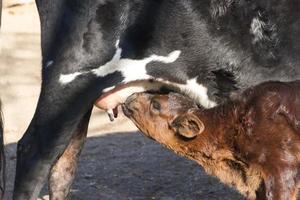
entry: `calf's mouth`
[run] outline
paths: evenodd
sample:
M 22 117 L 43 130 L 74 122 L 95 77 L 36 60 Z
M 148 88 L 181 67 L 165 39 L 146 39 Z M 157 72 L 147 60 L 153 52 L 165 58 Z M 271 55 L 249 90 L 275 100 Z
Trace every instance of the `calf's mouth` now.
M 131 95 L 130 95 L 125 101 L 122 105 L 122 110 L 125 116 L 131 119 L 134 118 L 134 113 L 137 112 L 141 112 L 140 108 L 141 104 L 138 100 L 138 96 L 139 98 L 142 94 L 145 98 L 145 96 L 149 96 L 145 93 L 135 93 Z M 145 101 L 144 103 L 146 103 Z
M 129 98 L 132 94 L 134 94 L 138 92 L 147 92 L 151 91 L 157 93 L 166 93 L 170 91 L 172 91 L 179 90 L 174 87 L 169 85 L 167 85 L 161 82 L 152 80 L 143 80 L 139 81 L 136 81 L 125 84 L 123 84 L 116 86 L 103 94 L 96 100 L 95 105 L 99 108 L 104 110 L 107 112 L 110 119 L 112 122 L 118 115 L 118 107 L 126 102 L 127 99 L 131 99 Z M 127 114 L 129 114 L 128 111 Z M 130 98 L 132 99 L 133 97 Z

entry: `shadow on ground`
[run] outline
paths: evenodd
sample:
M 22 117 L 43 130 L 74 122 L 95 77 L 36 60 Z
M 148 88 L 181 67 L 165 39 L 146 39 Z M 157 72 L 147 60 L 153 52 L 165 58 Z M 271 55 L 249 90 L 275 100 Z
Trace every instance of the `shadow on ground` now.
M 109 134 L 98 137 L 91 137 L 87 139 L 80 161 L 76 179 L 71 192 L 71 200 L 121 200 L 125 199 L 136 200 L 150 199 L 173 200 L 221 200 L 243 199 L 236 192 L 222 185 L 215 179 L 206 175 L 200 167 L 195 163 L 184 158 L 178 156 L 151 140 L 136 132 L 130 132 L 126 133 L 119 133 Z M 8 160 L 16 160 L 12 153 L 15 148 L 15 144 L 7 146 L 8 152 Z

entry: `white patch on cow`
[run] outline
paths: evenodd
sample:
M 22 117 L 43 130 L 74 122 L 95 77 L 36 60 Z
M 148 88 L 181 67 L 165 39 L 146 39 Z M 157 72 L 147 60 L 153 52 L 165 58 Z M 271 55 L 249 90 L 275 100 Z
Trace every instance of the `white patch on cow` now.
M 146 69 L 146 65 L 152 62 L 171 63 L 175 62 L 179 57 L 181 53 L 180 49 L 172 52 L 166 56 L 161 56 L 154 54 L 150 56 L 143 59 L 138 60 L 126 58 L 121 58 L 122 50 L 119 46 L 119 40 L 117 40 L 116 45 L 116 50 L 115 54 L 112 59 L 105 64 L 97 68 L 87 72 L 77 72 L 70 74 L 65 75 L 63 74 L 60 75 L 59 82 L 62 84 L 66 84 L 71 82 L 77 77 L 85 73 L 92 73 L 98 77 L 104 77 L 115 72 L 120 72 L 124 78 L 123 83 L 127 83 L 131 81 L 147 79 L 152 78 L 151 76 L 147 75 Z
M 182 92 L 186 94 L 190 97 L 197 101 L 198 103 L 206 108 L 210 108 L 216 106 L 216 104 L 215 102 L 210 100 L 207 93 L 207 88 L 202 85 L 197 83 L 196 78 L 195 78 L 187 81 L 186 85 L 179 85 L 178 83 L 178 86 Z
M 54 64 L 54 62 L 55 61 L 51 60 L 47 62 L 45 66 L 47 68 Z
M 84 73 L 85 72 L 75 72 L 75 73 L 63 75 L 63 74 L 60 75 L 59 82 L 62 84 L 66 84 L 73 81 L 76 77 Z
M 123 77 L 124 77 L 124 83 L 137 80 L 148 79 L 152 77 L 148 75 L 147 74 L 146 69 L 146 65 L 151 62 L 172 63 L 176 61 L 179 58 L 181 51 L 177 50 L 172 52 L 166 56 L 161 56 L 155 55 L 155 54 L 143 59 L 137 60 L 125 58 L 121 58 L 122 49 L 118 47 L 114 56 L 111 61 L 107 62 L 106 64 L 101 66 L 96 69 L 92 70 L 92 71 L 95 75 L 99 77 L 103 77 L 112 73 L 117 72 L 121 72 Z

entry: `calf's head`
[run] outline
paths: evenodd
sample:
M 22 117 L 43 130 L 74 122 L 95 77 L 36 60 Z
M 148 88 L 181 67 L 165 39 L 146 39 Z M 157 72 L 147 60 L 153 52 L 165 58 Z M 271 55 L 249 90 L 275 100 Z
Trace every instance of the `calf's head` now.
M 123 105 L 124 114 L 132 120 L 140 130 L 148 136 L 168 146 L 178 142 L 178 140 L 188 140 L 194 138 L 206 129 L 203 122 L 193 113 L 199 109 L 195 103 L 187 97 L 174 93 L 170 93 L 165 95 L 146 93 L 136 93 L 129 97 Z

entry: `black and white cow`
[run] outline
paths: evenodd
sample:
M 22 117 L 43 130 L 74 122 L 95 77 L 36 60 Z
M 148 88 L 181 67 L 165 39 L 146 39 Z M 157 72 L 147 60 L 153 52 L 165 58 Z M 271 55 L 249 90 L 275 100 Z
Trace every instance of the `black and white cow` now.
M 300 77 L 300 1 L 296 0 L 83 0 L 36 0 L 41 22 L 42 60 L 42 87 L 35 114 L 26 132 L 18 144 L 17 165 L 14 194 L 14 200 L 36 199 L 48 175 L 50 180 L 50 191 L 51 199 L 64 199 L 67 195 L 74 176 L 74 168 L 86 135 L 89 119 L 94 102 L 98 99 L 100 106 L 109 112 L 133 92 L 160 88 L 166 84 L 190 96 L 205 107 L 211 107 L 227 99 L 232 91 L 245 88 L 267 80 L 279 80 L 283 81 L 294 80 Z M 122 99 L 110 104 L 109 100 L 115 93 Z

